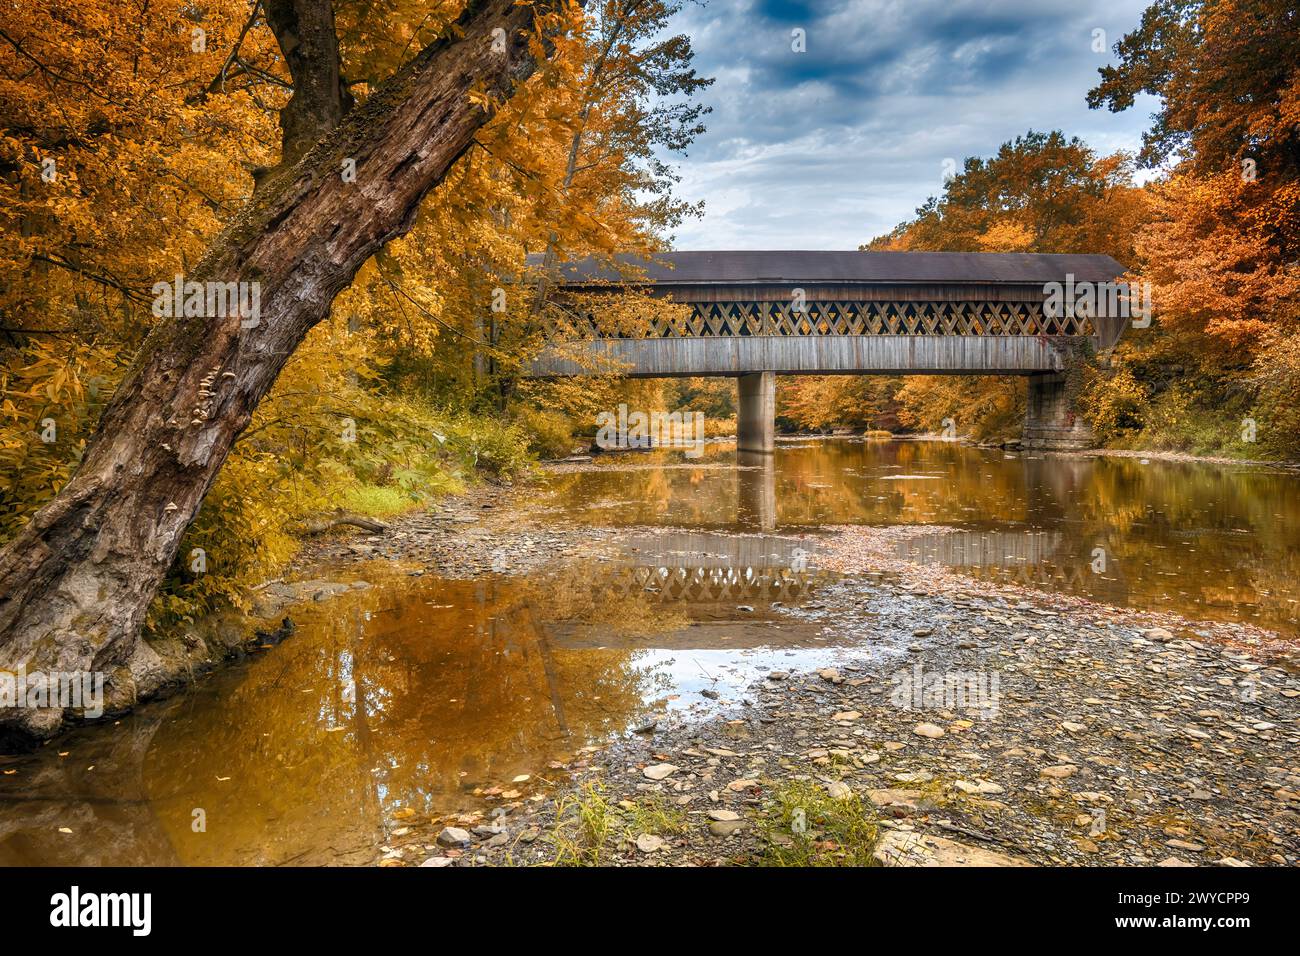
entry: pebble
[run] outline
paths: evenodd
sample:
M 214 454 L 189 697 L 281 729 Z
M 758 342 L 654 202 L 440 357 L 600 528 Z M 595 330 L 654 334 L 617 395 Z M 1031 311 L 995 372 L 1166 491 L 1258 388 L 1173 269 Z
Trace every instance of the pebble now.
M 436 842 L 442 846 L 452 848 L 461 848 L 469 845 L 471 841 L 471 834 L 463 829 L 455 827 L 446 827 L 437 835 Z
M 1043 767 L 1039 771 L 1039 776 L 1057 779 L 1062 779 L 1067 778 L 1075 774 L 1078 769 L 1076 766 L 1066 764 Z
M 653 853 L 661 849 L 665 843 L 664 839 L 656 835 L 643 833 L 638 836 L 635 842 L 638 849 L 645 854 Z

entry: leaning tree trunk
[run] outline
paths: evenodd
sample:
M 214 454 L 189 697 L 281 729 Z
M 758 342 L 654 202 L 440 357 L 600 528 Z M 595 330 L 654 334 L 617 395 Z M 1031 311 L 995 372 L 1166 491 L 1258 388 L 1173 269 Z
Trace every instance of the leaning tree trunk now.
M 488 108 L 470 100 L 472 86 L 498 101 L 534 70 L 529 43 L 536 30 L 534 7 L 509 0 L 472 0 L 450 37 L 430 45 L 362 105 L 352 110 L 299 164 L 278 174 L 217 238 L 187 281 L 260 283 L 260 318 L 255 326 L 232 309 L 221 315 L 160 320 L 106 410 L 76 474 L 0 554 L 0 669 L 32 673 L 105 671 L 112 699 L 129 701 L 134 692 L 131 664 L 142 652 L 138 638 L 145 612 L 233 443 L 307 332 L 328 315 L 332 302 L 370 256 L 411 227 L 420 201 L 444 176 L 489 117 Z M 0 736 L 44 739 L 58 731 L 65 714 L 59 709 L 21 709 L 0 711 Z M 355 181 L 339 175 L 346 159 L 355 162 Z

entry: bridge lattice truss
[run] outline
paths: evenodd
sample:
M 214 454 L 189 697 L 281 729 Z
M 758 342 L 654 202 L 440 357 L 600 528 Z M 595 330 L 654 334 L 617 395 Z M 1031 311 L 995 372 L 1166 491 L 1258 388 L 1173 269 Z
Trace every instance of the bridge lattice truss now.
M 970 300 L 948 301 L 808 301 L 802 311 L 789 301 L 732 301 L 682 304 L 691 306 L 690 317 L 656 318 L 637 334 L 612 334 L 602 330 L 596 317 L 590 313 L 576 314 L 571 328 L 558 337 L 577 339 L 612 338 L 680 338 L 689 337 L 850 335 L 1083 336 L 1095 334 L 1093 325 L 1086 315 L 1047 315 L 1041 301 L 1009 302 Z

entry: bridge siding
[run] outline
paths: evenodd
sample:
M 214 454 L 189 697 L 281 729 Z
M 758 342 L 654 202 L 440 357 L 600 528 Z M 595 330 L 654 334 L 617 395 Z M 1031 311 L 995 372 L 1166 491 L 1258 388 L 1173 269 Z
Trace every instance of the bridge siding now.
M 625 366 L 627 377 L 733 376 L 770 370 L 779 374 L 1027 374 L 1061 370 L 1061 353 L 1048 339 L 1034 336 L 998 336 L 816 335 L 810 336 L 689 337 L 646 339 L 605 339 L 569 344 L 566 350 L 583 350 L 602 367 Z M 528 374 L 535 377 L 557 377 L 590 374 L 591 364 L 564 357 L 558 350 L 549 350 L 530 363 Z

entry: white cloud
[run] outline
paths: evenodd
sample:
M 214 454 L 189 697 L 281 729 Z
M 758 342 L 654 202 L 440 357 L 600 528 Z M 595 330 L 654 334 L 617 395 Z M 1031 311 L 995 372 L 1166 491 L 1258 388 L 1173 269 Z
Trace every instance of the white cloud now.
M 992 5 L 974 0 L 914 0 L 910 2 L 847 0 L 824 4 L 810 18 L 777 3 L 712 0 L 706 8 L 687 6 L 674 28 L 692 35 L 700 73 L 718 78 L 703 97 L 715 110 L 706 120 L 709 130 L 679 163 L 681 198 L 706 201 L 705 219 L 686 223 L 678 231 L 676 248 L 851 248 L 889 230 L 940 189 L 943 159 L 992 154 L 1000 144 L 1030 130 L 1060 129 L 1083 139 L 1101 153 L 1137 148 L 1153 107 L 1148 102 L 1119 115 L 1087 109 L 1084 97 L 1097 80 L 1097 68 L 1114 59 L 1091 51 L 1092 29 L 1104 28 L 1111 44 L 1137 25 L 1145 0 L 1008 0 Z M 802 26 L 808 31 L 808 54 L 789 51 L 790 27 Z

